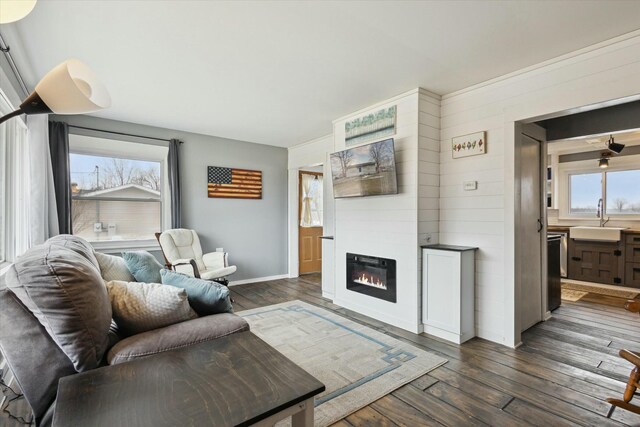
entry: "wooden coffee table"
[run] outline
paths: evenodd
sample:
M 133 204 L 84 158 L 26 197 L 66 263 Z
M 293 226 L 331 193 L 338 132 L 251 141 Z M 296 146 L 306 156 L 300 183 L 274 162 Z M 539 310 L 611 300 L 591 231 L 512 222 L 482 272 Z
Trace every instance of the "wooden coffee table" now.
M 293 426 L 313 426 L 314 396 L 326 390 L 323 384 L 249 331 L 132 361 L 62 378 L 59 383 L 53 426 L 187 426 L 227 426 L 270 425 L 291 415 Z

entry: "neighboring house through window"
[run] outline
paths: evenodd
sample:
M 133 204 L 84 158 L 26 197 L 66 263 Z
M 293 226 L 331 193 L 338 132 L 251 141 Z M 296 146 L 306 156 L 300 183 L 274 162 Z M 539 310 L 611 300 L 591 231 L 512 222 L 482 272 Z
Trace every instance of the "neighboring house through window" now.
M 89 136 L 70 134 L 70 166 L 72 198 L 72 220 L 73 234 L 90 241 L 96 248 L 104 250 L 116 250 L 133 247 L 156 247 L 154 233 L 162 231 L 165 224 L 169 224 L 167 200 L 169 196 L 166 173 L 167 147 L 143 143 L 107 139 Z

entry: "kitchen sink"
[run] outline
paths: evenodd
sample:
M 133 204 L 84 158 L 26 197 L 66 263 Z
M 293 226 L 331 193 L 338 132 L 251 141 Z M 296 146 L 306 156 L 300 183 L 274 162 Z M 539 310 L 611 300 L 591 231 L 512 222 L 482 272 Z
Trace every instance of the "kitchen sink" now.
M 599 227 L 579 226 L 577 227 L 571 227 L 570 230 L 569 237 L 576 240 L 604 241 L 607 242 L 617 242 L 621 240 L 621 232 L 626 228 L 608 227 Z

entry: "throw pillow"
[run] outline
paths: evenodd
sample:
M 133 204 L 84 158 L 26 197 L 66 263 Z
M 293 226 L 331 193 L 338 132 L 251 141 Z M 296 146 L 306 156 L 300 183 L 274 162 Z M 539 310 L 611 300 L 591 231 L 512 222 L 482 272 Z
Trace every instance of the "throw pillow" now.
M 160 271 L 163 284 L 185 289 L 187 294 L 189 303 L 194 310 L 201 316 L 223 313 L 232 313 L 233 309 L 230 300 L 230 296 L 228 288 L 216 282 L 196 278 L 164 269 Z
M 136 282 L 153 283 L 161 283 L 160 271 L 163 267 L 156 259 L 153 255 L 145 251 L 132 251 L 130 252 L 123 252 L 122 255 L 128 269 L 135 278 Z
M 195 318 L 197 314 L 189 307 L 186 290 L 156 283 L 147 283 L 116 281 L 109 281 L 106 285 L 111 303 L 114 319 L 118 327 L 127 335 L 131 335 L 166 326 Z
M 123 258 L 97 252 L 96 251 L 95 256 L 99 265 L 102 277 L 107 282 L 115 280 L 119 280 L 129 282 L 133 282 L 136 280 L 127 267 L 127 265 Z
M 90 246 L 85 247 L 80 239 L 69 237 L 55 239 L 56 244 L 47 243 L 31 248 L 23 255 L 19 257 L 6 274 L 5 279 L 7 286 L 34 315 L 61 349 L 71 361 L 78 373 L 98 367 L 109 345 L 108 333 L 112 315 L 110 301 L 98 268 Z

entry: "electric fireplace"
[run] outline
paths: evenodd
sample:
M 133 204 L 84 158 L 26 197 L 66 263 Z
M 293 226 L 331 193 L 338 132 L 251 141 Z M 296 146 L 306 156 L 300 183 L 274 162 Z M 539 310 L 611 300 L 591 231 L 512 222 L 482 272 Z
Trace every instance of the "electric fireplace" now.
M 372 256 L 347 253 L 346 257 L 347 263 L 347 271 L 346 275 L 347 289 L 356 292 L 360 293 L 391 302 L 396 303 L 396 261 L 394 260 Z

